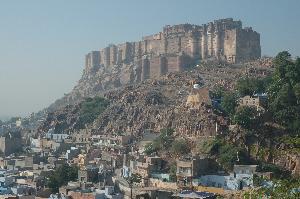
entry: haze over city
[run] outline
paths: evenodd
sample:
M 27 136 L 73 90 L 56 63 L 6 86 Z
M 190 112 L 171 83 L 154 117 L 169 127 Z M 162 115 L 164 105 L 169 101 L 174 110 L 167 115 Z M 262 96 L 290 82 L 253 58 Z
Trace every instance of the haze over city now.
M 199 1 L 195 0 L 183 1 L 167 1 L 155 0 L 150 2 L 137 0 L 127 1 L 98 1 L 94 0 L 88 1 L 73 0 L 63 1 L 56 0 L 48 1 L 39 1 L 35 0 L 21 1 L 0 1 L 0 24 L 1 28 L 0 35 L 0 92 L 0 119 L 8 118 L 14 116 L 24 116 L 43 109 L 72 89 L 80 78 L 84 67 L 84 57 L 90 50 L 97 50 L 106 46 L 111 43 L 119 43 L 139 40 L 143 36 L 159 32 L 164 25 L 168 24 L 172 25 L 184 23 L 201 24 L 221 18 L 235 17 L 234 19 L 243 21 L 243 26 L 251 26 L 261 34 L 262 55 L 273 56 L 283 50 L 287 50 L 294 56 L 300 55 L 300 46 L 296 39 L 300 34 L 299 20 L 300 14 L 299 10 L 300 2 L 296 0 L 284 1 L 244 1 L 241 6 L 241 1 Z
M 300 198 L 300 51 L 299 0 L 150 0 L 42 0 L 2 0 L 0 6 L 0 199 L 195 199 L 223 199 Z

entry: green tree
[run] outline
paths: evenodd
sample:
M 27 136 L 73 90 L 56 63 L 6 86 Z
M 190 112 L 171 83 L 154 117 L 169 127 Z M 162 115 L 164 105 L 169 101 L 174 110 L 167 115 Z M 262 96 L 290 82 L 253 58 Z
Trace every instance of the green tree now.
M 147 155 L 151 155 L 152 153 L 157 152 L 161 150 L 165 150 L 165 151 L 169 150 L 172 145 L 172 144 L 174 140 L 175 139 L 173 134 L 174 132 L 174 130 L 172 129 L 161 129 L 160 134 L 153 142 L 146 145 L 144 153 Z
M 188 141 L 184 139 L 179 139 L 177 140 L 176 140 L 172 143 L 171 152 L 176 155 L 179 156 L 187 154 L 190 152 L 190 149 Z
M 272 198 L 289 199 L 293 199 L 300 198 L 300 193 L 296 191 L 299 188 L 300 184 L 299 179 L 286 179 L 284 180 L 278 180 L 273 182 L 275 185 L 271 187 L 265 188 L 267 187 L 259 187 L 258 189 L 247 191 L 243 193 L 243 198 L 248 199 L 254 199 L 267 198 L 265 197 Z
M 300 83 L 296 83 L 298 84 L 294 84 L 296 85 L 293 87 L 295 95 L 297 100 L 297 104 L 300 104 Z
M 76 180 L 78 176 L 78 168 L 74 166 L 70 166 L 67 164 L 63 164 L 63 165 L 58 167 L 53 171 L 52 171 L 48 177 L 48 187 L 51 188 L 51 189 L 53 193 L 57 193 L 60 186 L 65 185 L 70 181 Z
M 200 139 L 197 143 L 196 148 L 198 153 L 199 152 L 201 154 L 209 154 L 212 148 L 214 143 L 214 139 L 207 138 L 205 139 Z
M 225 92 L 225 91 L 224 87 L 220 86 L 218 86 L 214 88 L 210 93 L 210 97 L 214 99 L 220 99 L 224 96 Z
M 177 169 L 176 162 L 175 164 L 171 164 L 169 172 L 170 177 L 170 181 L 175 182 L 176 182 L 177 177 L 176 176 Z
M 80 129 L 85 128 L 85 125 L 88 124 L 92 123 L 108 106 L 109 105 L 109 101 L 107 99 L 100 97 L 96 97 L 92 98 L 88 98 L 80 104 L 81 108 L 80 106 L 79 118 L 75 126 L 75 128 Z
M 237 89 L 240 95 L 242 96 L 249 95 L 253 95 L 254 90 L 253 85 L 251 79 L 247 77 L 248 78 L 243 78 L 238 80 L 237 83 Z
M 237 106 L 237 97 L 235 93 L 229 92 L 227 93 L 226 93 L 222 99 L 221 104 L 221 106 L 224 111 L 227 115 L 232 116 L 235 112 L 235 110 Z
M 166 150 L 170 148 L 171 147 L 174 140 L 174 134 L 173 136 L 174 130 L 172 129 L 162 129 L 160 132 L 160 136 L 155 140 L 154 145 L 155 148 L 159 146 L 160 149 L 162 149 Z
M 153 143 L 150 143 L 146 144 L 144 152 L 146 155 L 150 155 L 158 151 L 159 150 L 159 146 L 158 148 L 156 144 L 155 146 L 155 143 L 151 142 Z
M 238 108 L 235 114 L 233 119 L 234 123 L 235 123 L 248 130 L 253 129 L 257 127 L 259 122 L 258 118 L 258 114 L 255 107 L 246 106 L 242 106 Z
M 276 56 L 274 60 L 275 71 L 272 76 L 272 80 L 268 88 L 269 107 L 274 117 L 275 121 L 282 125 L 286 127 L 291 131 L 300 132 L 300 103 L 299 98 L 300 94 L 300 62 L 299 58 L 292 60 L 291 55 L 287 51 L 283 51 Z
M 237 163 L 240 164 L 246 164 L 249 162 L 249 158 L 247 154 L 245 149 L 226 142 L 226 141 L 220 139 L 216 139 L 213 143 L 213 147 L 211 149 L 210 154 L 216 156 L 218 162 L 225 170 L 230 171 L 233 169 L 233 165 Z
M 252 95 L 256 93 L 262 93 L 266 92 L 268 86 L 271 80 L 269 77 L 263 78 L 253 78 L 245 77 L 247 78 L 242 78 L 237 81 L 237 85 L 236 86 L 240 96 Z
M 133 185 L 136 183 L 140 183 L 142 179 L 141 175 L 139 174 L 132 174 L 124 180 L 128 181 L 127 182 L 130 188 L 130 198 L 132 199 L 133 197 L 132 191 L 133 189 Z

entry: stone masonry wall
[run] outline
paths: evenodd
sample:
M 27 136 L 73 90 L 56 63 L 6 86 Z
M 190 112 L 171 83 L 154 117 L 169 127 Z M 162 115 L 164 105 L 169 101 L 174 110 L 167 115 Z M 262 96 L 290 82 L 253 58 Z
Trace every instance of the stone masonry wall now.
M 189 65 L 198 60 L 213 59 L 233 63 L 245 61 L 254 60 L 261 57 L 260 42 L 260 34 L 249 28 L 242 28 L 242 23 L 229 18 L 227 19 L 222 19 L 202 25 L 183 24 L 171 26 L 168 25 L 163 28 L 163 31 L 153 35 L 143 37 L 142 41 L 134 42 L 127 42 L 123 44 L 116 45 L 112 45 L 99 51 L 92 51 L 86 55 L 85 67 L 86 71 L 92 72 L 101 67 L 113 67 L 117 65 L 122 67 L 126 65 L 136 65 L 141 67 L 141 79 L 143 80 L 159 76 L 166 73 L 183 70 Z

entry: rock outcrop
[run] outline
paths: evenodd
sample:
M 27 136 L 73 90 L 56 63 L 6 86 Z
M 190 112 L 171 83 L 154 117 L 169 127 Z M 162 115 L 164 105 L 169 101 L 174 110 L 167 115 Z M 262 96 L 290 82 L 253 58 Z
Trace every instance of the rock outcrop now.
M 224 123 L 223 119 L 213 114 L 211 109 L 208 95 L 210 89 L 220 86 L 230 90 L 234 87 L 235 81 L 246 74 L 257 77 L 265 75 L 260 73 L 249 73 L 243 64 L 232 67 L 219 65 L 201 65 L 194 67 L 191 71 L 177 72 L 164 75 L 156 79 L 149 79 L 137 84 L 130 85 L 117 89 L 112 89 L 101 94 L 110 101 L 110 105 L 106 109 L 89 128 L 94 129 L 96 133 L 101 134 L 124 132 L 137 135 L 141 135 L 146 129 L 157 132 L 162 128 L 174 128 L 179 134 L 186 134 L 190 136 L 208 136 L 216 134 L 216 122 L 219 126 Z M 59 126 L 69 126 L 66 132 L 74 132 L 74 124 L 78 118 L 78 111 L 80 108 L 80 100 L 85 96 L 92 96 L 100 93 L 86 90 L 88 93 L 82 93 L 83 96 L 77 99 L 79 102 L 59 109 L 53 113 L 48 113 L 48 118 L 42 131 L 47 131 L 50 127 L 52 122 L 52 127 Z M 197 100 L 190 104 L 191 96 L 196 96 Z M 195 89 L 193 84 L 197 84 L 201 89 Z M 260 68 L 259 65 L 254 67 Z M 59 124 L 67 122 L 67 124 Z M 63 120 L 58 119 L 63 117 Z M 268 68 L 267 71 L 272 70 Z

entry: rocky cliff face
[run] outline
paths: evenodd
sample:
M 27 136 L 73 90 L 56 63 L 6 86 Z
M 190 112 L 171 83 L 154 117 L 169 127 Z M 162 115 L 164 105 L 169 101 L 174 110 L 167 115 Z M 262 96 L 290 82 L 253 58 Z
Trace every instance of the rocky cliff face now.
M 272 159 L 272 163 L 288 170 L 289 172 L 290 170 L 292 174 L 299 177 L 300 175 L 300 157 L 299 153 L 287 153 L 285 152 L 277 156 Z
M 196 67 L 190 71 L 171 73 L 155 79 L 149 79 L 137 84 L 133 84 L 135 76 L 134 66 L 128 67 L 128 71 L 117 67 L 111 71 L 99 70 L 92 73 L 88 73 L 84 72 L 82 78 L 72 92 L 56 102 L 52 107 L 57 111 L 50 113 L 43 129 L 41 130 L 45 131 L 50 128 L 52 122 L 52 128 L 61 121 L 67 121 L 68 131 L 72 132 L 74 124 L 78 118 L 78 111 L 80 108 L 80 102 L 83 98 L 101 95 L 107 98 L 111 103 L 105 112 L 96 120 L 91 128 L 96 129 L 99 134 L 120 131 L 138 134 L 142 133 L 143 129 L 150 129 L 157 131 L 161 128 L 167 127 L 176 129 L 182 133 L 188 132 L 192 135 L 215 135 L 216 123 L 222 123 L 218 117 L 211 112 L 211 109 L 206 102 L 202 104 L 201 100 L 195 100 L 201 102 L 194 109 L 187 104 L 187 101 L 198 97 L 207 98 L 207 93 L 193 93 L 193 84 L 198 83 L 209 90 L 214 87 L 221 85 L 228 89 L 232 89 L 237 79 L 246 74 L 250 76 L 264 76 L 270 72 L 270 68 L 262 67 L 259 65 L 253 65 L 247 68 L 243 65 L 227 66 L 209 64 Z M 257 67 L 260 70 L 252 70 Z
M 121 64 L 106 68 L 95 68 L 91 70 L 84 70 L 81 78 L 71 92 L 56 101 L 48 107 L 48 112 L 52 112 L 68 105 L 73 105 L 78 103 L 85 98 L 103 94 L 112 90 L 118 90 L 130 85 L 144 84 L 143 83 L 152 80 L 142 81 L 139 78 L 139 74 L 140 66 L 133 64 Z M 205 62 L 186 70 L 187 71 L 196 69 L 195 71 L 197 75 L 199 75 L 207 86 L 211 87 L 218 83 L 226 86 L 224 87 L 232 87 L 232 84 L 228 84 L 228 81 L 232 82 L 242 76 L 247 74 L 251 76 L 264 76 L 269 74 L 272 71 L 271 58 L 260 59 L 259 60 L 236 65 L 221 65 L 214 62 Z M 158 80 L 165 76 L 152 78 Z M 188 79 L 193 78 L 190 75 Z
M 79 102 L 83 99 L 87 97 L 92 97 L 101 94 L 105 93 L 107 91 L 119 88 L 126 85 L 132 84 L 136 82 L 136 65 L 125 65 L 120 66 L 116 65 L 115 67 L 111 68 L 104 68 L 96 69 L 92 71 L 88 71 L 84 70 L 81 78 L 71 92 L 67 94 L 62 98 L 57 100 L 56 102 L 49 106 L 49 112 L 53 111 L 63 107 L 68 104 L 75 104 Z

